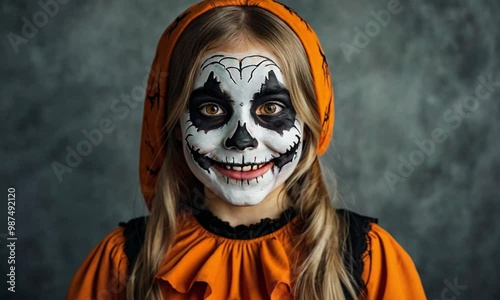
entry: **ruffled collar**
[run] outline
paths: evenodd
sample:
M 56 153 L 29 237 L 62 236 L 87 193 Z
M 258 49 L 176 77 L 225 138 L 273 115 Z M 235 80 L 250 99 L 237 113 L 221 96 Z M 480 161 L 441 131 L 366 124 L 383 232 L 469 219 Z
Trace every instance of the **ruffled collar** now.
M 293 239 L 299 218 L 293 209 L 288 209 L 277 219 L 262 219 L 259 223 L 234 227 L 216 217 L 208 211 L 204 211 L 194 214 L 190 212 L 181 213 L 178 217 L 178 229 L 174 243 L 155 277 L 165 283 L 160 285 L 164 296 L 170 299 L 292 299 L 291 264 L 297 259 L 294 248 L 296 244 Z
M 214 215 L 208 210 L 202 210 L 195 214 L 194 216 L 203 228 L 212 233 L 219 236 L 231 239 L 238 239 L 247 240 L 257 238 L 272 233 L 281 228 L 291 221 L 296 215 L 295 209 L 291 207 L 284 211 L 283 211 L 279 218 L 275 219 L 267 218 L 262 219 L 257 223 L 249 225 L 239 225 L 234 227 L 229 224 L 229 222 L 224 221 Z

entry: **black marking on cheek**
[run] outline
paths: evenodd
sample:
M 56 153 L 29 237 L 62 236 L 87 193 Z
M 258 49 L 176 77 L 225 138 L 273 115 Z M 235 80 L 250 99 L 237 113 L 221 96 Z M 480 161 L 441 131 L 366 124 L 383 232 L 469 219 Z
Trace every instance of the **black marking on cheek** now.
M 278 132 L 282 137 L 285 130 L 288 131 L 293 128 L 296 120 L 296 113 L 291 102 L 289 91 L 279 82 L 273 70 L 271 70 L 262 85 L 260 91 L 254 94 L 252 101 L 251 114 L 257 124 L 263 127 Z M 276 101 L 282 103 L 284 106 L 280 112 L 273 115 L 257 114 L 257 108 L 269 101 Z
M 179 24 L 190 12 L 191 11 L 187 11 L 187 12 L 183 14 L 178 16 L 167 30 L 166 33 L 169 38 L 171 34 L 175 29 L 176 29 Z
M 191 120 L 187 120 L 186 123 L 192 123 L 186 128 L 185 133 L 186 135 L 188 131 L 191 127 L 195 127 Z
M 216 78 L 213 71 L 211 72 L 207 80 L 203 86 L 194 90 L 191 95 L 188 105 L 188 111 L 192 124 L 197 128 L 197 132 L 203 130 L 206 134 L 211 130 L 219 128 L 228 123 L 232 115 L 233 111 L 231 103 L 233 102 L 228 94 L 221 89 L 220 83 Z M 225 114 L 216 116 L 206 116 L 199 111 L 199 107 L 204 104 L 209 102 L 216 103 L 225 110 Z
M 205 170 L 210 174 L 210 168 L 213 164 L 213 161 L 207 157 L 207 156 L 200 153 L 200 148 L 196 149 L 188 142 L 188 138 L 194 135 L 188 134 L 185 138 L 187 148 L 188 148 L 193 158 L 198 164 L 201 168 Z
M 295 120 L 296 113 L 289 110 L 280 112 L 278 115 L 273 116 L 261 115 L 255 115 L 254 118 L 259 118 L 258 124 L 263 127 L 276 132 L 281 136 L 283 136 L 284 132 L 290 130 L 295 127 L 294 125 L 296 118 Z M 254 114 L 254 112 L 251 113 Z
M 295 128 L 299 133 L 300 136 L 302 134 L 302 132 L 294 123 L 293 128 Z
M 277 1 L 274 1 L 277 3 L 281 5 L 292 15 L 294 15 L 300 19 L 306 26 L 309 31 L 313 31 L 312 30 L 309 24 L 299 15 L 292 9 L 289 7 Z
M 301 141 L 301 137 L 298 135 L 296 135 L 297 141 L 291 146 L 289 150 L 288 150 L 284 153 L 280 154 L 280 156 L 274 159 L 273 158 L 274 164 L 279 170 L 280 173 L 282 169 L 286 164 L 287 164 L 293 161 L 294 156 L 297 154 Z

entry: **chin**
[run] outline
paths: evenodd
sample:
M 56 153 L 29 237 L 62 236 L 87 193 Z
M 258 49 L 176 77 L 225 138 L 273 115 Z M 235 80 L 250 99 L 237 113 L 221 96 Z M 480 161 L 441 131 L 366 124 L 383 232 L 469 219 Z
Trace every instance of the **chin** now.
M 270 183 L 266 185 L 261 183 L 262 187 L 252 187 L 246 186 L 241 184 L 241 181 L 235 181 L 229 184 L 224 180 L 211 181 L 206 184 L 209 188 L 223 200 L 228 203 L 235 206 L 254 206 L 260 204 L 272 190 L 272 186 Z

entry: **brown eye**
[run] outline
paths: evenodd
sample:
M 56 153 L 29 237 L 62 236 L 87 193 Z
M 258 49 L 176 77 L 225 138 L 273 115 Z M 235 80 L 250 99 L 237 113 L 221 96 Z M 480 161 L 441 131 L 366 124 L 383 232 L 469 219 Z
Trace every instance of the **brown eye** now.
M 210 116 L 217 116 L 225 114 L 225 113 L 224 109 L 219 106 L 218 104 L 212 103 L 208 103 L 201 106 L 200 107 L 200 111 L 203 115 Z
M 275 102 L 268 102 L 266 103 L 265 103 L 259 107 L 258 106 L 257 113 L 259 115 L 273 115 L 279 113 L 283 108 L 281 105 Z

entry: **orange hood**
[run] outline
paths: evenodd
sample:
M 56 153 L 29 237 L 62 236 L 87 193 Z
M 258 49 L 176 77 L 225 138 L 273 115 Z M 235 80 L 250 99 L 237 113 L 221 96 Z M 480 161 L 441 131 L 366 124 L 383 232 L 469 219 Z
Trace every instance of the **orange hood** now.
M 165 135 L 162 128 L 166 122 L 165 107 L 168 76 L 162 76 L 158 74 L 167 74 L 172 53 L 177 41 L 190 22 L 202 14 L 214 8 L 226 6 L 255 6 L 269 11 L 284 21 L 295 33 L 301 41 L 308 57 L 315 86 L 315 91 L 318 104 L 318 112 L 323 121 L 321 137 L 317 150 L 318 155 L 322 155 L 327 149 L 332 136 L 334 120 L 334 97 L 329 68 L 325 55 L 318 38 L 310 25 L 290 8 L 280 3 L 270 0 L 205 0 L 190 7 L 177 17 L 164 32 L 160 39 L 149 77 L 146 96 L 144 104 L 143 123 L 140 151 L 140 164 L 139 168 L 141 189 L 148 207 L 151 210 L 151 203 L 154 197 L 156 184 L 165 155 L 165 147 L 161 147 L 165 141 Z

